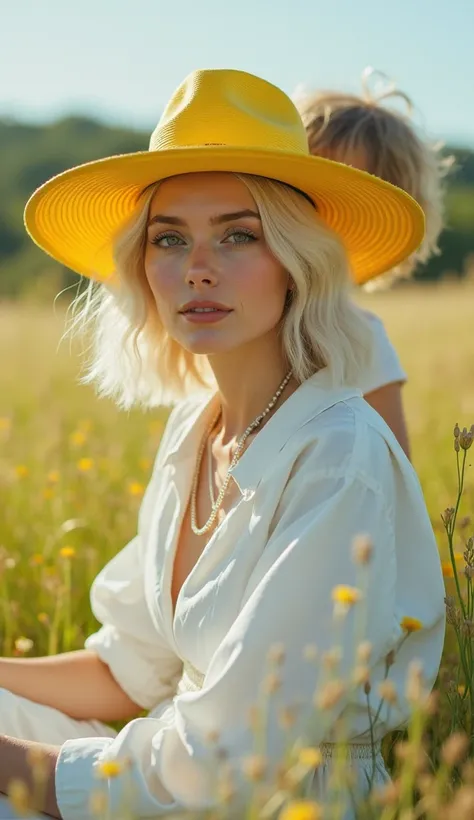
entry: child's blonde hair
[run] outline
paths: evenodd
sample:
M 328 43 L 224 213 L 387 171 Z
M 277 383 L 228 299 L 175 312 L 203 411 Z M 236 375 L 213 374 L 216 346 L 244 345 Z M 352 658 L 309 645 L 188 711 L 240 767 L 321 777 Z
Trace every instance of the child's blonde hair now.
M 391 82 L 377 94 L 369 89 L 368 78 L 379 73 L 367 68 L 362 75 L 362 95 L 358 96 L 331 91 L 322 91 L 298 96 L 296 102 L 307 131 L 309 147 L 312 154 L 359 167 L 403 189 L 419 202 L 425 212 L 426 224 L 425 238 L 417 251 L 403 263 L 377 280 L 378 284 L 390 282 L 397 278 L 411 276 L 418 263 L 425 263 L 432 255 L 439 254 L 438 239 L 444 225 L 444 178 L 452 163 L 452 159 L 441 155 L 442 144 L 433 144 L 419 135 L 411 118 L 413 107 L 411 99 Z M 382 104 L 390 99 L 402 100 L 408 109 L 405 115 Z

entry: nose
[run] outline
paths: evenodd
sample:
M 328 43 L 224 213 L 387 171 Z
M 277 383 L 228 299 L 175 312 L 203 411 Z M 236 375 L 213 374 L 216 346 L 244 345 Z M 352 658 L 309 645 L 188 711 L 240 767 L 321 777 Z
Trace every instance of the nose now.
M 210 253 L 203 248 L 196 247 L 190 255 L 188 259 L 188 267 L 186 273 L 186 283 L 191 287 L 196 289 L 214 287 L 217 283 L 217 276 L 213 266 Z

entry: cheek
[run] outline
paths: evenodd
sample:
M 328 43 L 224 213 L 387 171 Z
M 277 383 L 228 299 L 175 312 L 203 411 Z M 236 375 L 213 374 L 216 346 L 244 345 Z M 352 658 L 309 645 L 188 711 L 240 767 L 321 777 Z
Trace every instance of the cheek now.
M 158 260 L 150 254 L 145 255 L 144 265 L 146 277 L 153 294 L 162 304 L 171 301 L 177 285 L 177 279 L 174 267 L 169 260 Z
M 247 267 L 241 280 L 245 296 L 242 300 L 252 312 L 262 312 L 267 316 L 271 314 L 278 314 L 277 319 L 281 316 L 285 302 L 288 285 L 288 274 L 275 259 L 267 253 Z

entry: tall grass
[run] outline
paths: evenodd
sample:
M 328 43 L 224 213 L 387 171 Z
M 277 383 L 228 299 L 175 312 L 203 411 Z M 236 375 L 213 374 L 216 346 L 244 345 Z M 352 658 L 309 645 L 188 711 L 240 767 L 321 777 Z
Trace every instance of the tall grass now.
M 2 514 L 0 518 L 0 640 L 3 655 L 42 655 L 83 647 L 84 637 L 96 628 L 88 604 L 88 587 L 100 567 L 126 543 L 135 532 L 138 507 L 166 419 L 164 411 L 119 413 L 109 401 L 98 401 L 90 388 L 77 385 L 79 361 L 65 343 L 58 347 L 65 315 L 48 307 L 27 303 L 0 305 L 0 486 Z M 435 720 L 433 702 L 416 704 L 414 722 L 407 737 L 395 753 L 392 738 L 385 743 L 385 754 L 395 774 L 395 784 L 373 803 L 360 808 L 360 817 L 409 820 L 416 817 L 474 817 L 474 769 L 459 767 L 463 756 L 474 758 L 474 658 L 473 524 L 468 515 L 474 511 L 474 492 L 471 465 L 474 449 L 461 446 L 463 428 L 474 422 L 474 384 L 473 287 L 469 285 L 406 289 L 361 297 L 362 303 L 382 317 L 410 378 L 404 394 L 413 454 L 441 551 L 447 591 L 449 633 L 437 689 L 439 694 Z M 286 820 L 317 817 L 319 808 L 302 802 L 290 791 L 287 796 L 295 801 L 284 809 Z M 305 768 L 300 759 L 291 763 L 301 773 Z M 429 766 L 419 764 L 421 748 Z M 459 423 L 458 437 L 453 438 L 454 423 Z M 316 760 L 307 749 L 305 762 Z

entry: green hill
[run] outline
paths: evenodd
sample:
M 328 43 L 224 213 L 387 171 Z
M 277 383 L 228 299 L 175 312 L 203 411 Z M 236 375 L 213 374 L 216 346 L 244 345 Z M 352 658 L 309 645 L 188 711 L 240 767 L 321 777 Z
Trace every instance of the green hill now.
M 144 133 L 108 126 L 85 117 L 69 117 L 48 125 L 33 125 L 0 119 L 0 296 L 20 294 L 38 281 L 45 281 L 45 274 L 60 287 L 75 282 L 77 277 L 57 264 L 36 248 L 26 235 L 23 226 L 23 208 L 30 194 L 49 177 L 77 164 L 110 155 L 147 149 L 148 136 Z M 455 271 L 462 276 L 466 257 L 474 252 L 474 151 L 450 148 L 447 152 L 455 155 L 457 163 L 456 171 L 452 174 L 447 197 L 448 227 L 441 240 L 442 256 L 433 260 L 417 274 L 417 278 L 437 279 L 446 271 Z

